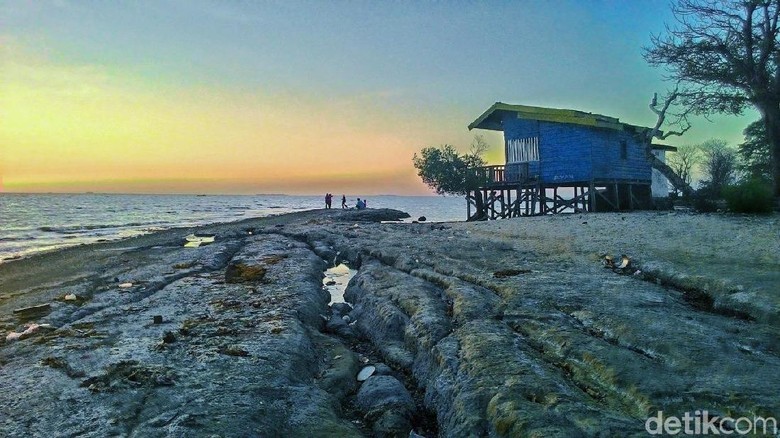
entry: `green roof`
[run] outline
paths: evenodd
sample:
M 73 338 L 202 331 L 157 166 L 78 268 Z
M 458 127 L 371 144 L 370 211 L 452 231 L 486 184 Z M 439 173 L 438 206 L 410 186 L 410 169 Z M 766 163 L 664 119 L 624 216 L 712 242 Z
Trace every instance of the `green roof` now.
M 620 122 L 617 118 L 574 110 L 549 108 L 507 104 L 498 101 L 467 127 L 471 129 L 483 129 L 503 131 L 501 120 L 506 113 L 515 113 L 518 119 L 535 120 L 559 123 L 564 123 L 619 130 L 624 130 L 628 128 L 632 130 L 643 130 L 650 129 Z

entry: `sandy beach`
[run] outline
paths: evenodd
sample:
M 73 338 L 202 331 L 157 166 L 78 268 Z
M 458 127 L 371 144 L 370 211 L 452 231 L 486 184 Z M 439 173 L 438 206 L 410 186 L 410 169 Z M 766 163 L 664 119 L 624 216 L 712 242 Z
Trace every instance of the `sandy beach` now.
M 780 365 L 780 217 L 657 212 L 576 214 L 470 223 L 380 223 L 402 217 L 402 211 L 368 209 L 364 211 L 316 210 L 192 229 L 175 229 L 119 241 L 74 247 L 0 265 L 0 382 L 0 436 L 411 436 L 645 436 L 646 419 L 659 411 L 676 416 L 702 409 L 718 417 L 780 416 L 777 382 Z M 343 262 L 354 270 L 342 303 L 332 305 L 322 279 L 327 269 Z M 194 232 L 215 234 L 215 243 L 185 249 L 185 237 Z M 49 305 L 36 312 L 22 309 Z

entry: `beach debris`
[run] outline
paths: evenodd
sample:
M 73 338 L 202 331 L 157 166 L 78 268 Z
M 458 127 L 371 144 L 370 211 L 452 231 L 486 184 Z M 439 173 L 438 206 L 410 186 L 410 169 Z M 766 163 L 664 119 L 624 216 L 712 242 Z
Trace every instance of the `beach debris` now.
M 162 315 L 154 315 L 153 318 L 153 323 L 156 324 L 161 324 L 163 323 L 163 319 Z
M 20 318 L 26 319 L 41 316 L 48 314 L 51 310 L 51 305 L 48 303 L 45 304 L 37 305 L 13 310 L 13 314 L 17 315 Z
M 327 286 L 329 286 L 336 285 L 336 281 L 334 280 L 327 280 L 325 284 Z
M 497 271 L 493 273 L 494 278 L 505 278 L 529 273 L 532 271 L 529 269 L 507 269 L 503 270 Z
M 133 283 L 131 282 L 126 282 L 118 285 L 119 288 L 123 289 L 127 289 L 132 287 L 133 285 Z
M 418 219 L 419 222 L 424 222 L 428 219 L 424 216 L 420 216 Z
M 375 366 L 370 365 L 365 367 L 358 373 L 356 378 L 358 382 L 362 382 L 366 380 L 374 374 L 376 370 Z
M 24 338 L 28 337 L 42 329 L 52 329 L 52 326 L 49 324 L 42 324 L 32 323 L 34 324 L 29 324 L 25 330 L 21 332 L 10 332 L 6 337 L 6 342 L 10 342 L 24 339 Z
M 631 260 L 627 255 L 622 254 L 619 262 L 614 259 L 612 255 L 604 255 L 603 258 L 604 267 L 611 269 L 616 273 L 626 275 L 630 274 L 637 275 L 641 275 L 642 271 L 633 266 L 632 265 Z
M 78 299 L 78 297 L 73 293 L 69 294 L 67 294 L 64 296 L 64 300 L 67 301 L 77 301 Z

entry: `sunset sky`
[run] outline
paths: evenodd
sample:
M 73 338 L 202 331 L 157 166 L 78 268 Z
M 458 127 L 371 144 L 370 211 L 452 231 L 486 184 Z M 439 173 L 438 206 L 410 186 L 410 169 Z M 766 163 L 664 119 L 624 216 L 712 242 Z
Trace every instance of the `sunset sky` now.
M 645 65 L 640 48 L 671 19 L 666 1 L 392 1 L 213 1 L 197 0 L 145 1 L 3 0 L 0 5 L 0 192 L 251 193 L 317 194 L 321 193 L 430 194 L 416 175 L 410 159 L 421 147 L 449 143 L 466 148 L 478 131 L 469 132 L 466 126 L 496 101 L 582 110 L 613 116 L 632 124 L 649 125 L 656 119 L 646 106 L 654 92 L 664 92 L 663 72 Z M 694 118 L 694 129 L 671 144 L 693 144 L 716 136 L 735 144 L 742 141 L 741 130 L 758 116 L 753 111 L 741 117 Z M 483 131 L 492 148 L 488 157 L 495 162 L 502 160 L 502 135 Z

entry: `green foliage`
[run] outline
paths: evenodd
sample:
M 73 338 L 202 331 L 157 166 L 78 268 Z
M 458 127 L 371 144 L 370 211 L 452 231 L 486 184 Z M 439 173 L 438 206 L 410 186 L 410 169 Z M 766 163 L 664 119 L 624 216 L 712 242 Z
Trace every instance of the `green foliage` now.
M 738 146 L 738 153 L 741 159 L 739 166 L 740 170 L 744 172 L 752 179 L 759 179 L 771 181 L 772 175 L 771 152 L 770 143 L 767 137 L 765 125 L 761 120 L 754 122 L 747 126 L 743 132 L 746 141 Z
M 459 154 L 452 145 L 444 145 L 437 147 L 427 147 L 422 149 L 419 155 L 415 154 L 413 158 L 413 162 L 418 174 L 425 183 L 439 194 L 464 194 L 486 183 L 486 176 L 477 169 L 487 163 L 481 156 L 487 146 L 481 138 L 477 137 L 472 145 L 470 152 L 466 154 Z
M 777 78 L 780 71 L 780 0 L 673 0 L 671 7 L 674 20 L 662 33 L 651 37 L 651 46 L 644 48 L 644 57 L 651 66 L 664 68 L 668 79 L 675 82 L 680 91 L 681 104 L 694 114 L 728 113 L 738 115 L 747 107 L 751 106 L 760 111 L 769 142 L 773 165 L 771 175 L 774 186 L 774 195 L 780 197 L 780 82 Z
M 771 188 L 765 181 L 757 179 L 752 179 L 737 185 L 724 187 L 723 195 L 730 210 L 734 212 L 744 213 L 765 214 L 771 213 L 773 209 L 774 201 Z

